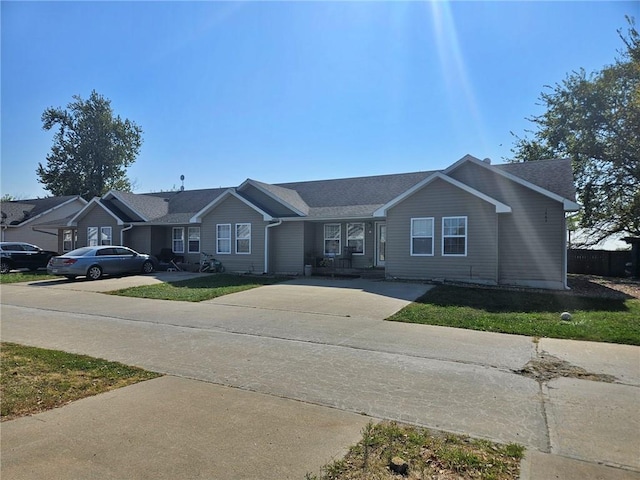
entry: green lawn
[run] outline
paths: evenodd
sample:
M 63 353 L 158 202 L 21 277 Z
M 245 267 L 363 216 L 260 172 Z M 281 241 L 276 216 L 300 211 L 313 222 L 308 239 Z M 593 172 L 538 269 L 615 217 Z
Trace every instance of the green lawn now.
M 246 276 L 227 274 L 211 274 L 204 276 L 177 282 L 134 287 L 110 292 L 110 294 L 123 296 L 170 300 L 198 302 L 266 285 L 277 283 L 287 279 L 283 277 L 268 277 Z
M 0 283 L 13 283 L 34 281 L 54 279 L 55 278 L 60 278 L 59 276 L 49 275 L 46 270 L 40 270 L 35 272 L 29 271 L 14 272 L 0 275 Z
M 468 287 L 446 286 L 436 286 L 416 301 L 388 319 L 394 321 L 445 326 L 540 337 L 545 337 L 640 345 L 640 299 L 618 299 L 578 296 L 565 293 L 548 293 Z M 560 319 L 560 314 L 566 311 L 571 312 L 572 320 L 567 322 Z

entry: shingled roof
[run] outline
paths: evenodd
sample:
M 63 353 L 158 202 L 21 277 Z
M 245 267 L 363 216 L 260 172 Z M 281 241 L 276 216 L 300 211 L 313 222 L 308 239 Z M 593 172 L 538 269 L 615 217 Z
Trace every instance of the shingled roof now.
M 245 184 L 252 184 L 284 204 L 294 208 L 310 219 L 368 217 L 379 208 L 437 172 L 446 173 L 443 170 L 384 175 L 274 184 L 248 180 L 236 190 L 240 193 Z M 159 224 L 189 223 L 190 219 L 224 193 L 228 188 L 206 189 L 163 192 L 141 194 L 116 192 L 133 210 L 145 216 L 150 223 Z M 531 162 L 494 165 L 485 164 L 489 167 L 519 178 L 571 201 L 576 200 L 570 161 L 564 158 Z M 126 223 L 140 221 L 129 217 L 102 200 L 107 207 Z M 469 160 L 479 162 L 475 157 L 465 156 L 458 163 Z
M 423 171 L 410 173 L 350 178 L 316 181 L 276 184 L 280 187 L 296 191 L 309 207 L 309 217 L 315 217 L 366 216 L 372 214 L 376 209 L 431 175 L 434 171 Z
M 128 192 L 115 192 L 114 194 L 122 199 L 128 206 L 145 219 L 149 220 L 155 218 L 162 217 L 168 213 L 168 203 L 165 199 L 154 196 L 144 195 L 140 195 Z
M 73 199 L 79 196 L 71 195 L 69 196 L 51 197 L 35 199 L 26 199 L 14 201 L 4 201 L 0 202 L 0 209 L 2 213 L 1 224 L 16 226 L 28 221 Z
M 280 200 L 286 205 L 291 207 L 306 215 L 309 213 L 309 205 L 302 198 L 299 192 L 294 189 L 287 188 L 280 185 L 274 185 L 254 180 L 248 180 L 247 182 L 252 183 Z
M 576 197 L 576 192 L 573 177 L 571 159 L 549 159 L 547 160 L 532 161 L 519 163 L 511 163 L 496 165 L 494 167 L 523 179 L 569 200 L 575 201 Z

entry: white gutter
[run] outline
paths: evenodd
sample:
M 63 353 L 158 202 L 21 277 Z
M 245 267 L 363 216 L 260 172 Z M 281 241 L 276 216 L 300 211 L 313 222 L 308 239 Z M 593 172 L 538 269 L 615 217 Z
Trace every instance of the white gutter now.
M 49 235 L 58 237 L 57 236 L 59 235 L 57 233 L 49 232 L 50 231 L 39 230 L 38 228 L 34 227 L 32 227 L 32 230 L 35 232 Z
M 131 224 L 128 226 L 123 228 L 120 233 L 120 245 L 124 246 L 124 232 L 129 230 L 133 228 L 133 224 Z
M 268 273 L 269 251 L 269 233 L 268 229 L 274 227 L 278 226 L 282 224 L 282 220 L 278 219 L 276 223 L 270 223 L 265 226 L 265 233 L 264 256 L 264 268 L 263 273 Z

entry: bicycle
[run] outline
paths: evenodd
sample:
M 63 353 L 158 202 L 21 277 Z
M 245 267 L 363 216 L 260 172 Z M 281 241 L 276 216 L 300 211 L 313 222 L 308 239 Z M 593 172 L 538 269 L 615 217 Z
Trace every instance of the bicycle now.
M 213 256 L 204 252 L 201 252 L 201 256 L 199 272 L 204 273 L 208 272 L 211 273 L 223 273 L 225 270 L 225 268 L 220 261 L 216 260 Z

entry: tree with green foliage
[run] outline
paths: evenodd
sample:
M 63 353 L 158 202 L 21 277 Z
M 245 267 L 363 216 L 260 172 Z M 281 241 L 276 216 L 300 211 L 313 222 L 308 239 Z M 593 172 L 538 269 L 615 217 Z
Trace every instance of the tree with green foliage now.
M 142 129 L 132 121 L 115 116 L 112 110 L 110 101 L 93 90 L 87 101 L 76 95 L 66 109 L 49 107 L 42 115 L 43 128 L 47 131 L 57 126 L 51 151 L 47 156 L 47 167 L 40 163 L 37 169 L 38 180 L 53 196 L 72 195 L 80 195 L 87 199 L 102 195 L 110 190 L 131 191 L 131 183 L 126 174 L 126 169 L 135 161 L 142 143 Z
M 560 157 L 572 159 L 578 198 L 583 207 L 579 215 L 579 225 L 589 233 L 584 243 L 593 245 L 614 234 L 640 236 L 640 36 L 634 26 L 634 20 L 628 16 L 629 30 L 626 36 L 618 32 L 626 47 L 614 64 L 588 75 L 583 70 L 571 73 L 565 80 L 541 94 L 541 102 L 547 108 L 544 114 L 527 119 L 537 126 L 532 139 L 518 137 L 513 149 L 514 161 L 526 161 Z

